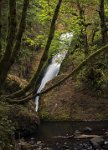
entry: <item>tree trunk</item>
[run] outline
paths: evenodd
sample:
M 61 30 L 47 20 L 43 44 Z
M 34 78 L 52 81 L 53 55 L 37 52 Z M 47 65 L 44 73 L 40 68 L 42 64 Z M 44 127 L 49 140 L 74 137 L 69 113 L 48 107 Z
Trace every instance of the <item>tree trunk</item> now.
M 48 54 L 50 46 L 54 36 L 55 31 L 55 27 L 56 21 L 58 17 L 60 7 L 62 3 L 62 0 L 59 0 L 54 13 L 52 20 L 49 34 L 46 46 L 45 45 L 45 49 L 39 65 L 37 70 L 34 74 L 31 80 L 27 86 L 22 90 L 15 93 L 10 96 L 13 97 L 17 97 L 21 96 L 31 89 L 32 87 L 33 89 L 33 87 L 37 89 L 39 83 L 42 76 L 43 70 L 46 68 L 47 64 Z M 33 86 L 35 85 L 36 87 Z
M 99 7 L 99 13 L 101 24 L 101 30 L 102 38 L 102 42 L 104 45 L 107 41 L 107 30 L 106 19 L 104 9 L 104 0 L 100 0 L 100 7 L 99 5 L 100 9 Z
M 5 81 L 9 71 L 11 67 L 15 61 L 16 58 L 20 49 L 21 44 L 21 40 L 26 26 L 26 21 L 27 9 L 29 4 L 29 0 L 24 0 L 23 4 L 23 8 L 22 15 L 17 36 L 16 35 L 15 37 L 16 29 L 16 20 L 15 22 L 16 14 L 16 5 L 15 0 L 13 0 L 14 2 L 12 3 L 12 0 L 10 0 L 10 27 L 9 33 L 8 42 L 5 54 L 0 64 L 0 88 L 2 87 Z M 14 42 L 15 38 L 16 37 L 16 42 L 14 47 Z
M 108 39 L 107 31 L 106 18 L 104 8 L 104 0 L 100 0 L 100 8 L 99 13 L 101 25 L 101 29 L 102 39 L 102 43 L 103 45 L 107 43 L 107 37 Z M 105 60 L 107 71 L 108 73 L 108 52 L 105 52 L 104 54 Z M 107 89 L 108 87 L 108 80 L 107 82 Z
M 100 30 L 99 29 L 95 27 L 96 28 L 92 29 L 91 42 L 91 46 L 95 45 L 94 44 L 94 41 L 96 33 Z
M 0 0 L 0 58 L 1 60 L 2 52 L 2 0 Z
M 88 39 L 86 30 L 85 28 L 85 33 L 83 33 L 84 42 L 84 46 L 85 58 L 88 56 L 89 52 Z
M 89 53 L 89 48 L 87 34 L 86 30 L 87 26 L 85 24 L 85 19 L 84 12 L 83 8 L 80 3 L 79 0 L 77 0 L 77 7 L 79 11 L 80 23 L 78 24 L 82 26 L 83 24 L 83 29 L 81 31 L 81 37 L 83 41 L 83 42 L 80 43 L 84 45 L 84 49 L 85 57 L 87 57 Z
M 29 4 L 29 0 L 24 0 L 23 5 L 22 15 L 20 23 L 19 28 L 16 39 L 16 42 L 11 56 L 10 63 L 10 68 L 12 66 L 15 61 L 15 60 L 18 55 L 20 49 L 22 37 L 26 27 L 26 21 L 27 11 Z
M 3 58 L 1 59 L 0 66 L 0 90 L 2 87 L 4 82 L 7 75 L 7 72 L 9 63 L 13 48 L 15 40 L 16 34 L 15 35 L 16 31 L 16 0 L 9 0 L 9 15 L 8 19 L 9 17 L 8 29 L 7 44 L 5 52 Z

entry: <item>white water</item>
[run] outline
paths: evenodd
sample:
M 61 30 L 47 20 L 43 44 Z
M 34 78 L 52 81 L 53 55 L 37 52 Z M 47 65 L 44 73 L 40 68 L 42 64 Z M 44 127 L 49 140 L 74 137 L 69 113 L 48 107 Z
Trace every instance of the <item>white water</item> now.
M 52 61 L 47 68 L 44 76 L 42 80 L 39 88 L 37 92 L 38 93 L 40 93 L 45 86 L 47 82 L 51 80 L 58 75 L 60 68 L 61 64 L 67 53 L 67 49 L 71 42 L 71 41 L 73 34 L 71 33 L 65 33 L 67 34 L 62 34 L 60 38 L 61 50 L 61 52 L 60 52 L 53 57 L 52 60 Z M 36 112 L 38 111 L 39 103 L 39 97 L 38 95 L 35 99 L 36 108 Z

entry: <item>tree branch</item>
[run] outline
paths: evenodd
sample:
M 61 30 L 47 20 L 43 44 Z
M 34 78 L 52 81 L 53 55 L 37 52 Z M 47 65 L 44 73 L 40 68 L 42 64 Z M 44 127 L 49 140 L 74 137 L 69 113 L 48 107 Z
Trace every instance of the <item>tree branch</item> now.
M 31 87 L 34 87 L 35 84 L 37 86 L 34 88 L 38 87 L 38 85 L 42 76 L 43 71 L 46 67 L 48 62 L 47 63 L 49 49 L 54 36 L 55 30 L 56 21 L 58 17 L 59 11 L 62 1 L 63 0 L 59 0 L 55 10 L 54 13 L 52 20 L 49 34 L 46 46 L 45 45 L 45 49 L 39 65 L 37 71 L 36 71 L 28 85 L 23 89 L 15 93 L 14 93 L 8 97 L 14 98 L 12 97 L 19 97 L 26 93 L 26 92 L 30 90 Z
M 61 85 L 61 84 L 72 76 L 74 76 L 79 73 L 79 72 L 86 64 L 91 62 L 92 60 L 93 59 L 102 52 L 108 52 L 108 44 L 106 45 L 95 52 L 89 56 L 81 63 L 69 74 L 58 82 L 53 85 L 47 89 L 40 93 L 37 93 L 30 97 L 24 98 L 26 99 L 18 100 L 14 100 L 8 99 L 6 100 L 10 103 L 20 103 L 18 104 L 23 103 L 24 103 L 30 100 L 35 98 L 36 96 L 40 96 L 44 94 L 45 94 L 53 89 L 58 86 Z

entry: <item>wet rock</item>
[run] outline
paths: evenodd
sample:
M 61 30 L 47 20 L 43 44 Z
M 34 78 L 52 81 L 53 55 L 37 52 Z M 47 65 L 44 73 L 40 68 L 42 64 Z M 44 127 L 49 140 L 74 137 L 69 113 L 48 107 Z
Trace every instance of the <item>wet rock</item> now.
M 75 130 L 74 135 L 76 136 L 81 134 L 82 133 L 78 130 Z
M 37 147 L 39 147 L 35 142 L 35 144 L 30 147 L 35 149 L 32 150 L 39 148 Z
M 74 150 L 78 150 L 83 149 L 83 144 L 81 143 L 79 144 L 75 144 L 74 146 Z
M 61 144 L 57 142 L 56 145 L 57 149 L 60 149 L 61 148 Z
M 94 148 L 100 148 L 102 143 L 104 142 L 104 141 L 103 137 L 99 136 L 101 137 L 95 137 L 90 140 Z
M 30 140 L 30 144 L 33 145 L 35 141 L 34 142 L 34 138 L 31 138 Z
M 92 145 L 89 144 L 91 143 L 83 143 L 83 150 L 93 150 L 93 149 Z
M 43 150 L 54 150 L 52 148 L 48 147 L 47 148 L 43 148 Z
M 67 145 L 69 143 L 65 142 L 64 145 Z
M 62 147 L 66 149 L 69 149 L 69 146 L 64 144 Z
M 30 140 L 33 141 L 36 139 L 32 137 Z
M 83 142 L 75 144 L 74 145 L 74 150 L 93 150 L 93 149 L 92 145 L 88 142 L 82 143 Z
M 20 141 L 22 142 L 18 143 L 18 148 L 22 150 L 29 150 L 31 146 L 29 143 L 25 142 Z
M 105 135 L 108 136 L 108 131 L 107 132 L 106 130 Z
M 42 150 L 42 147 L 40 147 L 35 150 Z
M 92 130 L 93 129 L 89 127 L 85 127 L 84 130 L 84 132 L 91 132 Z
M 43 143 L 41 141 L 37 141 L 37 145 L 39 145 Z
M 82 139 L 93 138 L 97 138 L 101 136 L 96 135 L 92 135 L 80 134 L 82 135 L 77 135 L 73 137 L 76 139 Z
M 103 144 L 102 143 L 102 148 L 106 150 L 108 150 L 108 140 L 105 140 Z
M 60 139 L 70 139 L 74 137 L 74 135 L 69 135 L 71 136 L 55 136 L 52 138 L 57 139 L 57 138 Z

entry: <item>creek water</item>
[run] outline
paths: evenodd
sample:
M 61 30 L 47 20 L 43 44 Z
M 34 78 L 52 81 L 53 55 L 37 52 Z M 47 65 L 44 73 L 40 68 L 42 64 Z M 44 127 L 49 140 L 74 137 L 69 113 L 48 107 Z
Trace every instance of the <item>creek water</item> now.
M 67 53 L 67 50 L 71 42 L 71 41 L 73 34 L 71 33 L 64 33 L 66 34 L 62 34 L 60 37 L 60 48 L 58 49 L 59 51 L 52 59 L 51 63 L 49 65 L 46 69 L 45 73 L 42 79 L 39 89 L 38 89 L 37 93 L 40 93 L 45 86 L 47 82 L 51 80 L 58 75 L 60 68 L 61 64 Z M 36 108 L 36 112 L 38 111 L 39 105 L 39 97 L 38 95 L 35 99 Z
M 92 129 L 93 130 L 89 133 L 91 134 L 95 134 L 102 135 L 106 132 L 104 131 L 108 131 L 108 121 L 80 121 L 76 122 L 72 121 L 74 122 L 68 121 L 63 121 L 59 122 L 42 122 L 38 129 L 38 133 L 39 133 L 37 137 L 40 139 L 43 138 L 43 139 L 46 138 L 50 138 L 60 136 L 64 136 L 73 135 L 77 129 L 78 130 L 81 132 L 83 132 L 87 126 L 88 127 Z
M 34 149 L 31 148 L 30 150 L 108 150 L 108 121 L 97 121 L 92 122 L 42 122 L 36 131 L 32 136 L 31 141 L 33 142 L 30 142 L 30 138 L 28 142 L 32 143 L 32 148 L 34 145 Z M 101 147 L 96 149 L 92 143 L 91 144 L 91 139 L 93 139 L 93 138 L 73 138 L 73 137 L 78 134 L 81 135 L 88 135 L 88 137 L 91 135 L 95 135 L 93 136 L 96 137 L 98 136 L 98 140 L 101 140 L 102 137 L 102 141 L 98 144 L 101 144 L 97 146 Z M 94 141 L 96 140 L 95 138 Z

